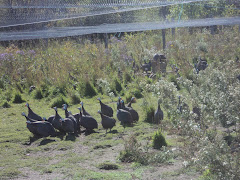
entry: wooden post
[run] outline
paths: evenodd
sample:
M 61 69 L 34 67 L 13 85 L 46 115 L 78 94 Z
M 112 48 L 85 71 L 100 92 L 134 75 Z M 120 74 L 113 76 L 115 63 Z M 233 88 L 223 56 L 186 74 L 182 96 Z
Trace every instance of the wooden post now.
M 163 50 L 165 50 L 166 46 L 166 36 L 165 38 L 166 30 L 164 29 L 162 29 L 162 36 L 163 46 Z
M 105 32 L 104 37 L 105 48 L 108 49 L 108 34 L 106 33 Z

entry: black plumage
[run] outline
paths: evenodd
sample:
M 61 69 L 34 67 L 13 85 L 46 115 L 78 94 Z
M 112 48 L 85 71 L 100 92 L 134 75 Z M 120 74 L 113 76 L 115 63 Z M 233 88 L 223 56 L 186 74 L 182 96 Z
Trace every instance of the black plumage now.
M 82 115 L 92 116 L 85 110 L 85 108 L 83 106 L 83 102 L 80 102 L 80 104 L 82 107 Z
M 115 127 L 116 122 L 117 121 L 113 118 L 103 114 L 100 110 L 98 112 L 101 116 L 102 121 L 101 122 L 104 129 L 106 129 L 106 134 L 107 132 L 107 130 L 110 129 L 110 132 L 111 130 L 113 127 L 114 125 Z
M 103 103 L 102 102 L 100 98 L 98 98 L 99 102 L 100 102 L 101 110 L 102 114 L 107 115 L 105 116 L 113 117 L 113 109 L 109 106 Z
M 117 104 L 117 110 L 118 108 L 117 113 L 117 117 L 119 121 L 120 121 L 124 128 L 125 128 L 125 127 L 127 124 L 130 125 L 134 122 L 133 121 L 131 114 L 127 111 L 123 109 L 120 109 L 121 105 Z
M 154 114 L 154 123 L 159 124 L 160 124 L 164 117 L 163 111 L 162 111 L 160 106 L 160 102 L 158 100 L 158 107 Z
M 44 136 L 42 137 L 47 137 L 53 135 L 51 136 L 55 135 L 55 131 L 51 123 L 50 123 L 46 121 L 35 121 L 26 116 L 25 113 L 22 113 L 22 114 L 27 120 L 27 127 L 31 133 L 32 132 L 35 135 Z
M 137 112 L 137 111 L 130 107 L 126 107 L 123 100 L 121 102 L 122 106 L 121 104 L 122 109 L 126 110 L 127 111 L 131 114 L 133 122 L 137 122 L 139 120 L 139 116 Z
M 80 125 L 84 127 L 87 131 L 92 131 L 90 130 L 96 129 L 98 128 L 98 124 L 96 120 L 91 116 L 83 115 L 80 107 Z
M 55 110 L 55 116 L 52 122 L 53 127 L 61 132 L 64 132 L 62 125 L 61 121 L 60 123 L 61 116 L 58 114 L 57 107 L 52 108 Z
M 42 117 L 33 112 L 29 105 L 29 103 L 25 103 L 27 104 L 24 106 L 28 107 L 28 117 L 31 119 L 39 121 L 42 121 Z
M 121 109 L 121 103 L 120 100 L 121 102 L 121 97 L 118 97 L 117 105 L 117 109 Z
M 74 133 L 75 131 L 74 122 L 69 118 L 63 118 L 65 119 L 61 118 L 60 121 L 63 131 L 67 133 Z
M 78 129 L 79 124 L 70 111 L 67 110 L 67 105 L 65 104 L 63 104 L 63 108 L 65 111 L 65 118 L 67 118 L 71 120 L 72 120 L 74 127 L 74 133 L 77 134 L 79 127 Z

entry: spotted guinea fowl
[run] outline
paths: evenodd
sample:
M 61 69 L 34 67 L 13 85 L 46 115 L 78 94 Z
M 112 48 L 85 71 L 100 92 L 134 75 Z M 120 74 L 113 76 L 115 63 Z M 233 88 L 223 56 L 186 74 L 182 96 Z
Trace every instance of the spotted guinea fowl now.
M 28 107 L 28 117 L 31 119 L 39 121 L 42 121 L 42 117 L 33 112 L 29 105 L 29 103 L 25 103 L 27 104 L 24 106 Z
M 70 111 L 67 110 L 67 105 L 65 104 L 63 104 L 63 110 L 65 110 L 65 118 L 68 118 L 73 121 L 74 127 L 74 133 L 77 134 L 79 127 L 78 129 L 79 124 Z
M 63 131 L 69 134 L 75 133 L 75 129 L 74 122 L 69 118 L 63 118 L 65 119 L 62 118 L 58 121 L 60 121 Z
M 131 114 L 127 111 L 123 109 L 119 108 L 122 106 L 118 104 L 120 103 L 117 103 L 117 116 L 118 120 L 122 123 L 120 124 L 123 125 L 124 129 L 127 124 L 130 125 L 134 122 L 133 121 Z
M 80 102 L 80 104 L 82 107 L 82 115 L 92 116 L 85 110 L 85 108 L 83 106 L 83 102 Z
M 104 129 L 106 129 L 106 134 L 107 132 L 107 130 L 110 129 L 110 132 L 111 130 L 113 127 L 114 125 L 115 127 L 116 122 L 117 121 L 113 118 L 103 114 L 100 110 L 98 112 L 101 116 L 102 121 L 101 122 Z
M 98 124 L 96 120 L 91 116 L 84 115 L 82 114 L 82 110 L 80 107 L 80 125 L 86 129 L 86 131 L 90 132 L 94 129 L 97 129 L 98 128 Z
M 53 127 L 61 132 L 64 132 L 62 125 L 60 121 L 61 117 L 58 113 L 57 107 L 53 107 L 53 108 L 55 111 L 55 116 L 52 122 Z
M 135 97 L 132 97 L 130 101 L 127 105 L 127 107 L 131 107 L 132 102 L 135 100 Z
M 118 97 L 117 105 L 117 109 L 122 109 L 121 104 L 121 102 L 122 98 L 120 97 Z
M 121 100 L 121 102 L 122 106 L 121 104 L 122 109 L 126 110 L 127 111 L 131 114 L 133 121 L 133 122 L 137 122 L 139 120 L 139 116 L 137 112 L 137 111 L 130 107 L 126 107 L 123 100 Z
M 154 123 L 159 124 L 160 124 L 164 117 L 163 111 L 161 109 L 160 104 L 160 100 L 158 100 L 158 107 L 154 114 Z
M 101 109 L 102 114 L 107 115 L 105 116 L 113 117 L 113 109 L 109 106 L 103 103 L 102 102 L 100 98 L 96 98 L 98 99 L 100 103 Z
M 27 117 L 25 113 L 22 113 L 22 114 L 27 120 L 27 127 L 31 133 L 32 132 L 35 135 L 37 135 L 45 137 L 51 136 L 55 135 L 55 131 L 51 123 L 50 123 L 46 121 L 35 121 Z
M 53 120 L 55 116 L 56 115 L 50 115 L 52 116 L 48 117 L 47 121 L 51 123 L 51 125 Z

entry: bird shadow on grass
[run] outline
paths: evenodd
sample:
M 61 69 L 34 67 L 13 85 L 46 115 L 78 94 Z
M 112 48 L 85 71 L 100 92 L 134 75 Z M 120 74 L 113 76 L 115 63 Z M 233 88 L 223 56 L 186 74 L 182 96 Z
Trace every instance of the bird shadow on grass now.
M 73 134 L 68 134 L 65 138 L 66 141 L 75 141 L 76 140 L 76 136 Z
M 107 133 L 116 134 L 119 132 L 116 130 L 110 130 L 112 131 L 108 131 Z
M 65 135 L 67 135 L 65 133 L 61 132 L 56 132 L 55 136 L 60 139 L 63 140 Z
M 29 141 L 24 143 L 23 145 L 30 145 L 34 142 L 43 137 L 35 135 L 34 136 L 30 136 L 29 139 Z
M 82 132 L 81 130 L 81 135 L 82 133 L 86 136 L 91 135 L 93 133 L 100 133 L 93 130 L 83 130 Z
M 55 142 L 57 140 L 49 139 L 44 139 L 40 142 L 39 146 L 45 145 L 52 142 Z

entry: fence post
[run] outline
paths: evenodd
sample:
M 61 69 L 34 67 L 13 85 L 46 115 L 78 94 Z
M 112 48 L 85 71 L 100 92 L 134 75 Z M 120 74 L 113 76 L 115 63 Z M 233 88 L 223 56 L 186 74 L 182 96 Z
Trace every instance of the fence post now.
M 104 37 L 105 48 L 108 49 L 108 34 L 106 33 L 105 32 Z
M 166 36 L 165 38 L 166 30 L 164 29 L 162 29 L 162 36 L 163 46 L 163 50 L 165 50 L 166 46 Z

